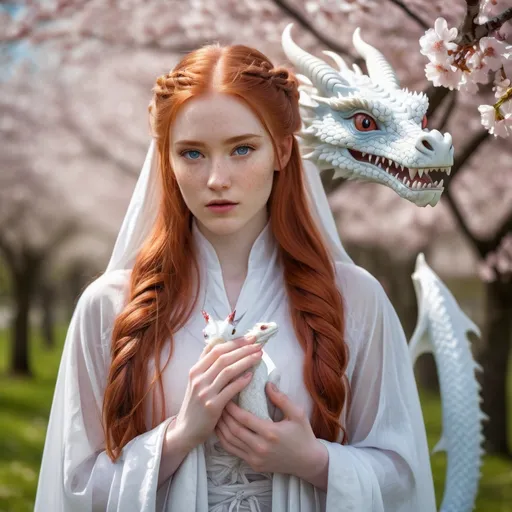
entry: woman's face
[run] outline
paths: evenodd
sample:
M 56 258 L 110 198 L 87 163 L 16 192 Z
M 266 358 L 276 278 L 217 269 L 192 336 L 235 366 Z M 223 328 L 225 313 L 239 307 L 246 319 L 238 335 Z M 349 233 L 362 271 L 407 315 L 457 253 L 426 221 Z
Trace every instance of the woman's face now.
M 211 93 L 188 100 L 181 108 L 171 128 L 170 160 L 184 201 L 197 220 L 201 231 L 215 235 L 229 235 L 244 229 L 254 230 L 257 234 L 267 222 L 266 204 L 272 189 L 274 169 L 278 169 L 278 161 L 275 157 L 271 140 L 258 118 L 243 101 L 227 94 Z M 283 157 L 283 166 L 287 163 L 291 149 L 292 138 L 290 135 L 278 150 Z M 211 202 L 223 202 L 215 207 Z

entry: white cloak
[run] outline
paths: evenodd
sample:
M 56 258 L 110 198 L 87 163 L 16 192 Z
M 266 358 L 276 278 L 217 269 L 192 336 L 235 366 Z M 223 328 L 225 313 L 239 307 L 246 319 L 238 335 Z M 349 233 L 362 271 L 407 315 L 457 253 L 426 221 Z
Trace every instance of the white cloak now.
M 185 327 L 174 336 L 175 352 L 163 375 L 166 398 L 166 421 L 127 443 L 118 462 L 112 463 L 105 453 L 101 421 L 102 399 L 110 361 L 110 339 L 114 319 L 124 306 L 130 270 L 109 271 L 89 285 L 80 298 L 68 331 L 55 390 L 38 484 L 35 512 L 154 512 L 208 512 L 208 486 L 204 444 L 190 452 L 173 476 L 158 488 L 158 475 L 164 432 L 172 417 L 178 413 L 187 385 L 188 372 L 204 348 L 202 307 L 224 319 L 230 311 L 220 266 L 214 249 L 194 225 L 193 232 L 201 268 L 201 292 L 197 307 Z M 329 451 L 328 487 L 326 493 L 293 475 L 272 474 L 272 511 L 277 512 L 432 512 L 436 509 L 430 462 L 421 408 L 405 337 L 397 315 L 379 282 L 365 270 L 353 264 L 336 263 L 336 278 L 345 302 L 345 336 L 350 356 L 347 374 L 351 385 L 352 400 L 348 418 L 341 417 L 349 433 L 349 445 L 322 441 Z M 280 331 L 266 344 L 266 351 L 281 374 L 280 389 L 311 414 L 312 402 L 303 383 L 302 372 L 304 354 L 295 336 L 288 313 L 288 303 L 274 240 L 268 223 L 253 245 L 249 258 L 248 273 L 236 305 L 239 334 L 258 321 L 276 321 Z M 232 499 L 229 510 L 239 510 L 241 498 Z M 148 405 L 148 426 L 152 413 Z M 162 361 L 168 358 L 163 350 Z

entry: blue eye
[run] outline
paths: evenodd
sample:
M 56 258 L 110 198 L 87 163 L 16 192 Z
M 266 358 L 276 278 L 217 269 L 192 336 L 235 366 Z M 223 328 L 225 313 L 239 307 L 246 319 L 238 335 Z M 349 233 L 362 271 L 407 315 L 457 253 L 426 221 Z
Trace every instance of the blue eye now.
M 235 151 L 238 151 L 240 149 L 244 149 L 244 148 L 249 150 L 253 150 L 253 148 L 249 146 L 244 145 L 236 148 Z M 248 154 L 249 153 L 248 151 L 243 153 L 238 153 L 240 156 L 244 156 Z
M 195 150 L 189 150 L 185 151 L 180 155 L 184 156 L 188 153 L 193 153 L 199 156 L 201 153 L 199 151 Z M 198 159 L 199 158 L 191 157 L 193 158 L 188 158 L 194 160 Z

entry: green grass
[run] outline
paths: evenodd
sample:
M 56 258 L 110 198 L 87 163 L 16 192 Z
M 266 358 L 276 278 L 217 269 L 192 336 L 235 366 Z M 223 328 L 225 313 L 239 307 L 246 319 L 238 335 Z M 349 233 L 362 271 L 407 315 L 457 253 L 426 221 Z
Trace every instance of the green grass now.
M 35 337 L 31 353 L 31 361 L 35 376 L 33 380 L 17 380 L 7 377 L 5 373 L 8 363 L 9 351 L 5 332 L 0 331 L 0 512 L 32 512 L 40 460 L 57 371 L 60 359 L 61 346 L 50 352 L 44 349 L 39 338 Z M 495 457 L 486 456 L 477 504 L 476 512 L 512 512 L 512 463 Z M 429 439 L 430 449 L 434 446 L 441 434 L 441 411 L 438 397 L 422 392 L 421 398 Z M 432 463 L 438 502 L 438 507 L 442 499 L 446 458 L 444 453 L 432 455 Z M 509 381 L 510 412 L 512 412 L 512 377 Z

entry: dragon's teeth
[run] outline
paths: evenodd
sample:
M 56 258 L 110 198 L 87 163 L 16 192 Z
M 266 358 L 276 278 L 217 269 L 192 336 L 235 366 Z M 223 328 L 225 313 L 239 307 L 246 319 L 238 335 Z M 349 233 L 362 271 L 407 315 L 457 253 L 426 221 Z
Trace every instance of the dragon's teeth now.
M 363 151 L 362 156 L 365 157 L 366 155 L 365 151 L 364 153 Z
M 380 157 L 378 156 L 376 156 L 375 164 L 378 164 L 380 159 Z
M 424 169 L 422 168 L 418 168 L 418 174 L 420 178 L 423 176 Z
M 444 185 L 444 179 L 442 179 L 439 183 L 439 187 L 443 187 Z
M 411 181 L 414 180 L 414 176 L 415 177 L 417 172 L 416 169 L 410 168 L 409 169 L 409 174 Z
M 390 173 L 389 172 L 389 167 L 387 167 L 386 170 L 386 172 Z
M 448 167 L 446 171 L 447 175 L 450 176 L 451 172 L 451 167 Z
M 404 169 L 404 165 L 400 164 L 400 167 L 403 172 Z
M 370 153 L 369 158 L 369 162 L 372 163 L 372 156 Z

